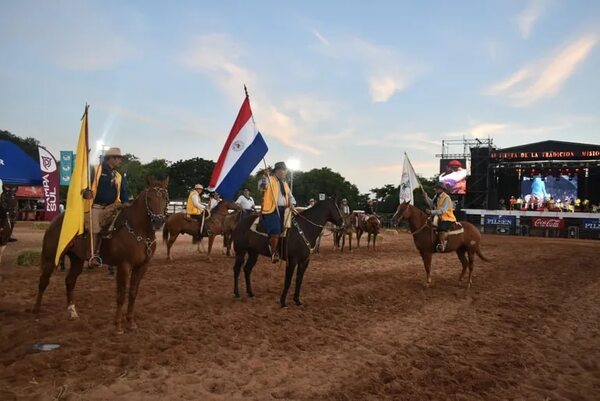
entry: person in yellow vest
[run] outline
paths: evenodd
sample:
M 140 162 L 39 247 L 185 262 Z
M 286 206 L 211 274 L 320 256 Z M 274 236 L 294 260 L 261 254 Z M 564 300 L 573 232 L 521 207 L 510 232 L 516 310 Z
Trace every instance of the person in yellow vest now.
M 295 200 L 286 181 L 287 168 L 284 162 L 277 162 L 274 166 L 273 175 L 270 175 L 269 169 L 265 169 L 264 176 L 258 186 L 263 195 L 262 207 L 261 212 L 264 226 L 270 240 L 270 249 L 273 263 L 279 262 L 279 255 L 278 248 L 280 236 L 283 231 L 283 219 L 287 208 L 294 208 Z
M 201 202 L 201 195 L 204 189 L 204 187 L 200 184 L 196 184 L 193 189 L 190 193 L 187 200 L 186 208 L 186 212 L 187 216 L 199 222 L 202 220 L 202 216 L 206 209 L 206 205 Z
M 84 192 L 84 198 L 90 200 L 85 218 L 86 225 L 89 225 L 89 213 L 92 212 L 92 224 L 91 231 L 93 236 L 94 250 L 94 256 L 98 256 L 100 243 L 102 226 L 108 219 L 109 215 L 115 216 L 118 208 L 121 204 L 129 201 L 127 193 L 127 184 L 126 177 L 122 176 L 116 169 L 122 164 L 123 157 L 119 148 L 114 147 L 107 150 L 102 159 L 102 163 L 96 166 L 93 171 L 93 176 L 91 189 Z
M 445 183 L 438 182 L 435 186 L 435 195 L 432 199 L 428 197 L 424 189 L 422 190 L 425 200 L 429 207 L 427 213 L 438 217 L 438 243 L 436 247 L 437 252 L 444 252 L 447 244 L 448 232 L 452 225 L 457 221 L 453 211 L 454 207 L 453 201 L 447 193 L 447 189 Z

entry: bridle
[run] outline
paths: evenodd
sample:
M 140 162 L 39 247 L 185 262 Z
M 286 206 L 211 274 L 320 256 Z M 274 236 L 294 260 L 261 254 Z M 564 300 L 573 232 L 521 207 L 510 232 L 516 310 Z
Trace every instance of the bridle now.
M 154 221 L 160 219 L 165 219 L 167 213 L 169 201 L 169 195 L 167 189 L 160 187 L 156 186 L 154 187 L 148 188 L 144 191 L 145 193 L 145 202 L 146 210 L 147 214 L 153 222 Z M 163 193 L 166 201 L 165 206 L 163 213 L 154 213 L 151 209 L 148 202 L 148 195 L 150 190 L 153 190 L 158 196 L 163 197 Z
M 427 227 L 430 225 L 428 225 L 429 219 L 426 219 L 425 223 L 419 228 L 418 229 L 414 231 L 409 231 L 411 232 L 411 235 L 415 236 L 416 235 L 422 231 Z M 403 213 L 400 216 L 400 220 L 406 220 L 402 215 Z M 395 217 L 397 213 L 392 216 Z M 409 229 L 410 230 L 410 226 Z
M 292 223 L 297 230 L 300 236 L 304 242 L 308 249 L 310 254 L 312 254 L 314 250 L 310 242 L 307 238 L 299 224 L 296 218 L 292 218 Z M 325 227 L 325 225 L 321 225 L 316 223 L 299 213 L 295 213 L 295 217 L 300 217 L 305 221 L 316 227 L 320 228 L 322 231 Z M 345 220 L 336 202 L 334 204 L 342 221 L 342 228 L 346 227 L 345 226 Z

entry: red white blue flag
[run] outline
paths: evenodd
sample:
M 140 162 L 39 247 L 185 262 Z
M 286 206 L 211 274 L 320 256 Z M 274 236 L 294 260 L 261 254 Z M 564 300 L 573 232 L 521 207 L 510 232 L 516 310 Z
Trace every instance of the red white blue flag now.
M 268 148 L 261 134 L 256 129 L 248 97 L 246 97 L 242 105 L 214 169 L 210 181 L 208 190 L 218 192 L 223 199 L 232 200 L 253 171 L 267 153 Z

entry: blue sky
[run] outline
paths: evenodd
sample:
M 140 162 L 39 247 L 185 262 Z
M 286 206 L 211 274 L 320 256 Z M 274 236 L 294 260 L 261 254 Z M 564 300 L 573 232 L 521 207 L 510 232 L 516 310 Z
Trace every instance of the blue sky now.
M 84 102 L 90 103 L 90 140 L 103 140 L 143 159 L 164 158 L 173 161 L 192 157 L 217 158 L 243 99 L 243 84 L 247 83 L 257 124 L 269 144 L 268 162 L 298 157 L 303 169 L 328 166 L 342 173 L 364 192 L 373 187 L 399 182 L 403 155 L 406 150 L 418 172 L 429 176 L 436 172 L 442 139 L 491 136 L 502 147 L 548 139 L 599 143 L 600 121 L 600 2 L 555 0 L 491 1 L 301 1 L 152 2 L 148 1 L 4 1 L 0 5 L 0 127 L 22 136 L 35 136 L 53 152 L 74 148 Z

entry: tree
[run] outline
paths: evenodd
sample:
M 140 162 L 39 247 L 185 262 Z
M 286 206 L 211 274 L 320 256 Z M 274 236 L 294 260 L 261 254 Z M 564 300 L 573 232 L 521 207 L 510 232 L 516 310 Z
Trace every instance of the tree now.
M 7 140 L 19 146 L 22 150 L 36 161 L 38 161 L 39 156 L 38 147 L 40 142 L 36 139 L 31 137 L 23 138 L 13 134 L 8 131 L 0 130 L 0 140 Z
M 307 204 L 310 198 L 318 199 L 318 195 L 322 193 L 329 197 L 335 198 L 339 200 L 346 198 L 349 203 L 351 208 L 356 208 L 360 198 L 359 190 L 356 186 L 348 181 L 340 174 L 327 167 L 323 167 L 319 169 L 315 169 L 305 172 L 294 172 L 293 192 L 298 204 L 303 205 Z
M 172 199 L 185 199 L 195 184 L 199 183 L 206 187 L 208 184 L 215 165 L 213 161 L 200 158 L 194 158 L 186 160 L 180 160 L 172 164 L 168 168 L 168 174 L 170 178 L 169 185 L 169 194 Z

